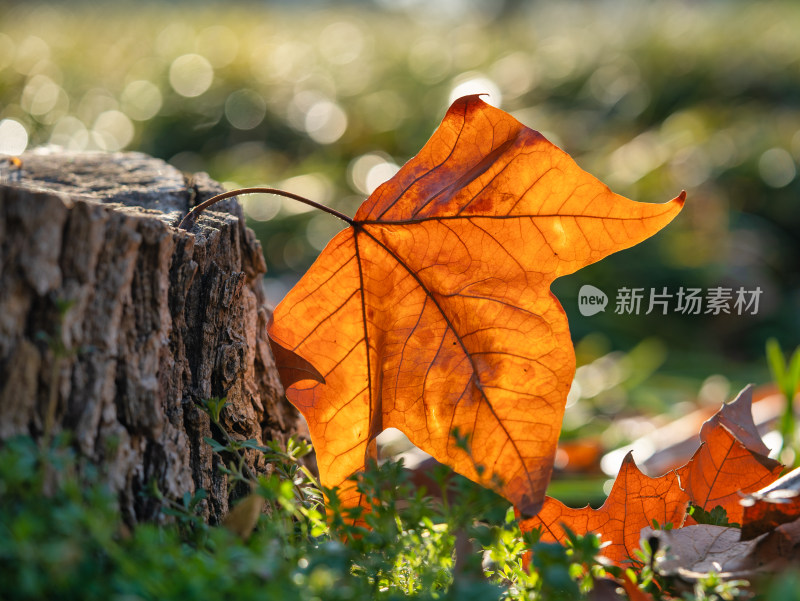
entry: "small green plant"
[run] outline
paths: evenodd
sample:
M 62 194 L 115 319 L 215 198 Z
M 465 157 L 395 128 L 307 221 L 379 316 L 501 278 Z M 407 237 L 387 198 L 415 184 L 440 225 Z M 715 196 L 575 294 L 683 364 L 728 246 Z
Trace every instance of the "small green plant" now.
M 726 510 L 720 506 L 716 506 L 708 512 L 696 505 L 691 505 L 689 509 L 688 514 L 699 524 L 704 524 L 728 527 L 733 527 L 740 528 L 741 524 L 729 522 Z
M 643 538 L 640 542 L 640 548 L 635 551 L 632 559 L 631 566 L 625 569 L 625 575 L 636 586 L 646 592 L 653 594 L 658 594 L 664 587 L 664 583 L 655 568 L 655 563 L 657 555 L 659 551 L 659 539 L 656 537 Z
M 663 530 L 668 531 L 673 529 L 673 523 L 669 522 L 663 524 L 659 523 L 656 519 L 651 520 L 651 525 L 654 530 Z
M 229 492 L 239 483 L 254 485 L 257 480 L 256 475 L 246 462 L 244 450 L 249 449 L 257 451 L 266 451 L 264 447 L 260 446 L 254 438 L 241 441 L 234 439 L 226 430 L 220 420 L 222 411 L 227 404 L 227 397 L 213 397 L 206 400 L 202 400 L 198 403 L 198 407 L 209 416 L 213 428 L 220 433 L 224 440 L 224 444 L 210 437 L 204 437 L 204 441 L 211 447 L 213 451 L 221 455 L 224 461 L 226 452 L 234 460 L 220 466 L 220 470 L 228 476 Z
M 752 596 L 743 589 L 750 584 L 744 580 L 725 580 L 718 574 L 712 572 L 706 576 L 695 581 L 693 592 L 684 594 L 684 599 L 695 601 L 730 601 L 748 598 Z
M 779 454 L 783 462 L 797 466 L 800 459 L 800 451 L 796 437 L 796 431 L 794 411 L 794 399 L 800 387 L 800 347 L 795 349 L 788 362 L 778 341 L 771 337 L 767 342 L 766 347 L 767 361 L 773 378 L 786 402 L 784 411 L 779 422 L 779 432 L 782 438 L 782 444 Z M 790 457 L 785 451 L 791 450 Z
M 227 404 L 227 400 L 226 397 L 213 397 L 209 399 L 202 399 L 198 404 L 199 408 L 205 412 L 209 417 L 214 425 L 219 425 L 220 423 L 221 413 L 223 409 Z M 216 451 L 212 443 L 206 437 L 205 441 L 212 445 L 212 448 Z

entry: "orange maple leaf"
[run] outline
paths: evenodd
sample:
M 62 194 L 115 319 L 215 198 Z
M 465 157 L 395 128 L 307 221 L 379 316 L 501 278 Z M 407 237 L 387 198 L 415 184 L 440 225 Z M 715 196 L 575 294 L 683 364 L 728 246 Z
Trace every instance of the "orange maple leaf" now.
M 741 523 L 743 515 L 742 494 L 756 491 L 777 479 L 783 467 L 779 462 L 767 457 L 768 450 L 759 436 L 752 418 L 752 387 L 747 387 L 733 402 L 726 404 L 713 416 L 703 424 L 700 434 L 702 445 L 687 464 L 677 470 L 682 487 L 689 495 L 692 503 L 708 511 L 717 506 L 725 508 L 729 523 Z
M 624 561 L 638 546 L 641 529 L 655 520 L 661 524 L 668 522 L 679 528 L 686 524 L 686 503 L 691 502 L 708 511 L 719 505 L 725 509 L 730 522 L 742 522 L 742 493 L 754 491 L 774 481 L 782 470 L 782 465 L 763 454 L 769 452 L 759 435 L 752 417 L 752 387 L 746 387 L 734 401 L 724 405 L 702 425 L 700 436 L 702 445 L 689 462 L 659 478 L 648 478 L 638 470 L 630 453 L 626 456 L 611 492 L 602 507 L 596 511 L 589 507 L 573 509 L 548 496 L 538 516 L 519 522 L 523 531 L 542 528 L 542 540 L 563 542 L 566 538 L 562 524 L 578 534 L 594 532 L 610 543 L 602 553 L 617 563 Z
M 360 502 L 349 476 L 364 467 L 366 458 L 374 451 L 374 438 L 386 427 L 400 428 L 418 447 L 465 476 L 488 486 L 496 475 L 504 482 L 496 489 L 528 516 L 540 509 L 551 472 L 567 394 L 574 374 L 575 360 L 566 315 L 549 288 L 553 280 L 648 238 L 668 223 L 679 213 L 685 195 L 661 205 L 638 203 L 612 193 L 604 184 L 580 169 L 568 155 L 506 113 L 473 96 L 457 99 L 423 150 L 366 200 L 347 229 L 339 233 L 275 310 L 269 334 L 279 355 L 278 365 L 288 398 L 307 419 L 324 487 L 339 487 L 344 504 Z M 472 456 L 455 443 L 451 434 L 455 427 L 470 438 Z
M 671 524 L 680 528 L 685 518 L 689 497 L 680 487 L 676 473 L 672 471 L 658 478 L 650 478 L 639 471 L 630 452 L 625 458 L 606 501 L 600 508 L 594 509 L 588 506 L 577 509 L 568 507 L 554 498 L 547 497 L 541 511 L 534 517 L 520 521 L 520 528 L 524 532 L 540 528 L 542 542 L 563 542 L 567 539 L 562 524 L 581 536 L 590 531 L 598 534 L 607 545 L 603 550 L 603 555 L 619 564 L 633 556 L 633 551 L 639 548 L 640 531 L 655 520 L 661 525 Z
M 779 479 L 742 500 L 743 509 L 742 524 L 742 540 L 750 540 L 766 532 L 770 532 L 783 524 L 796 521 L 800 516 L 800 468 L 796 468 Z

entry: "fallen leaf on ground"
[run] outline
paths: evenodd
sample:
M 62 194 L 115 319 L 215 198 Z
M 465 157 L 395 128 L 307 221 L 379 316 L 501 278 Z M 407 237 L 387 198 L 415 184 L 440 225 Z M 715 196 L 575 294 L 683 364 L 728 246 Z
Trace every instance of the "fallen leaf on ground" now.
M 752 396 L 752 387 L 746 387 L 733 402 L 726 404 L 702 426 L 700 434 L 702 445 L 687 464 L 678 470 L 681 485 L 688 494 L 692 503 L 707 511 L 719 506 L 726 510 L 729 523 L 741 523 L 743 512 L 741 504 L 742 494 L 758 490 L 778 478 L 783 467 L 780 463 L 766 456 L 769 451 L 758 434 L 751 414 Z
M 800 468 L 797 468 L 774 482 L 740 501 L 743 507 L 742 528 L 742 538 L 748 540 L 770 531 L 782 524 L 794 521 L 800 517 Z
M 757 560 L 763 564 L 768 561 L 772 561 L 771 567 L 781 568 L 784 564 L 797 561 L 800 557 L 800 519 L 779 525 L 760 539 L 755 552 Z M 771 558 L 777 558 L 774 562 Z
M 664 549 L 664 554 L 659 553 L 655 566 L 657 571 L 664 576 L 677 576 L 689 582 L 704 578 L 713 572 L 725 580 L 736 579 L 751 579 L 760 574 L 775 573 L 800 558 L 800 519 L 779 526 L 750 540 L 742 540 L 740 529 L 705 524 L 690 526 L 670 531 L 653 531 L 650 527 L 642 530 L 642 539 L 656 538 L 659 542 L 659 549 Z
M 661 205 L 637 203 L 612 193 L 604 184 L 580 169 L 568 155 L 506 113 L 472 96 L 457 100 L 422 151 L 363 203 L 350 227 L 338 234 L 276 309 L 268 334 L 283 352 L 303 357 L 304 362 L 278 363 L 286 393 L 308 422 L 324 487 L 342 487 L 341 498 L 346 505 L 362 502 L 347 477 L 364 467 L 378 433 L 391 426 L 400 429 L 417 446 L 461 474 L 498 491 L 528 516 L 539 510 L 551 474 L 566 398 L 576 366 L 565 312 L 550 291 L 551 281 L 650 237 L 678 215 L 685 195 Z M 459 446 L 451 435 L 455 427 L 470 439 L 471 454 Z M 310 364 L 326 384 L 308 378 Z M 504 480 L 495 487 L 495 475 Z
M 726 403 L 708 420 L 702 426 L 700 436 L 704 442 L 704 432 L 720 425 L 725 427 L 729 431 L 745 446 L 753 452 L 768 457 L 770 450 L 765 446 L 754 420 L 753 413 L 753 399 L 754 387 L 751 383 L 743 389 L 732 402 Z
M 689 581 L 693 581 L 705 577 L 712 571 L 727 579 L 748 577 L 753 573 L 752 556 L 760 540 L 740 541 L 740 530 L 735 528 L 701 524 L 668 531 L 645 528 L 641 534 L 643 539 L 657 538 L 659 542 L 658 547 L 666 552 L 657 558 L 655 566 L 660 574 L 668 576 L 678 576 Z
M 752 390 L 749 386 L 732 402 L 724 405 L 704 423 L 700 430 L 701 447 L 686 465 L 659 478 L 650 478 L 641 473 L 633 461 L 631 452 L 626 456 L 611 492 L 602 507 L 596 510 L 589 507 L 573 509 L 548 496 L 541 511 L 535 518 L 520 521 L 520 526 L 525 531 L 538 527 L 542 529 L 542 540 L 563 542 L 566 538 L 561 524 L 581 535 L 594 531 L 610 544 L 602 550 L 604 555 L 618 563 L 625 561 L 638 546 L 640 529 L 649 526 L 654 518 L 660 524 L 670 523 L 676 528 L 697 523 L 684 512 L 689 501 L 708 512 L 720 505 L 725 510 L 729 523 L 742 522 L 743 512 L 740 502 L 744 493 L 758 489 L 777 478 L 782 468 L 781 464 L 758 452 L 767 450 L 759 436 L 751 414 Z M 800 500 L 797 507 L 786 503 L 786 498 L 797 493 L 776 491 L 771 486 L 754 495 L 750 504 L 764 513 L 764 528 L 759 533 L 774 529 L 776 524 L 800 517 Z M 800 476 L 793 480 L 787 480 L 785 487 L 800 488 Z M 781 497 L 781 504 L 769 499 L 769 495 Z M 784 516 L 774 514 L 782 509 L 787 510 Z
M 265 503 L 265 498 L 255 493 L 251 493 L 239 502 L 228 514 L 223 521 L 224 527 L 246 541 L 251 535 L 257 524 Z
M 569 508 L 555 498 L 547 497 L 542 510 L 533 518 L 521 520 L 520 527 L 523 532 L 541 528 L 541 540 L 545 542 L 555 541 L 563 543 L 566 539 L 562 524 L 578 534 L 593 532 L 599 535 L 603 541 L 610 543 L 603 550 L 603 555 L 620 565 L 628 559 L 639 546 L 641 530 L 656 520 L 660 525 L 673 524 L 676 528 L 682 525 L 689 500 L 688 495 L 680 488 L 676 472 L 671 472 L 658 478 L 652 478 L 641 474 L 630 453 L 625 459 L 608 497 L 602 507 L 595 509 L 588 506 L 578 509 Z
M 676 419 L 667 419 L 664 424 L 622 448 L 610 451 L 602 458 L 605 466 L 620 465 L 623 457 L 632 449 L 638 465 L 643 472 L 649 475 L 658 475 L 680 467 L 687 463 L 702 444 L 699 435 L 702 425 L 717 413 L 715 409 L 705 406 L 696 409 Z M 746 411 L 753 417 L 747 417 L 754 425 L 749 439 L 731 426 L 740 420 L 738 413 L 744 408 L 745 403 L 734 401 L 723 406 L 735 408 L 724 410 L 725 418 L 722 424 L 728 426 L 732 433 L 754 451 L 768 456 L 769 452 L 760 440 L 760 436 L 774 429 L 774 424 L 784 411 L 785 401 L 772 385 L 765 385 L 739 395 L 743 400 L 748 397 L 752 399 L 752 405 Z
M 603 446 L 599 437 L 583 438 L 576 440 L 560 441 L 556 456 L 555 467 L 563 474 L 586 474 L 601 473 L 600 462 L 603 450 Z

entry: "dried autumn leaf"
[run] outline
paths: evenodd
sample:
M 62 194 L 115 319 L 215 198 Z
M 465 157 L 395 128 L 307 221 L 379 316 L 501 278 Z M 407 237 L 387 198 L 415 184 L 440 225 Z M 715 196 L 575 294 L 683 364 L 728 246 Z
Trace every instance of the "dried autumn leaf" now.
M 603 505 L 596 510 L 588 506 L 578 509 L 568 507 L 554 498 L 547 497 L 541 511 L 533 518 L 521 520 L 520 527 L 523 532 L 541 528 L 541 540 L 547 542 L 554 541 L 563 542 L 567 539 L 562 524 L 579 535 L 593 532 L 599 535 L 603 541 L 609 543 L 603 550 L 603 555 L 619 564 L 628 559 L 639 546 L 640 531 L 655 521 L 662 525 L 672 524 L 678 528 L 682 525 L 689 499 L 687 494 L 681 489 L 675 472 L 670 472 L 658 478 L 649 477 L 640 472 L 630 452 L 624 460 L 610 493 Z
M 627 571 L 626 571 L 621 574 L 621 583 L 624 590 L 627 595 L 629 601 L 655 601 L 654 597 L 648 592 L 641 590 L 631 578 Z
M 642 538 L 656 537 L 659 541 L 659 548 L 667 550 L 665 554 L 656 560 L 656 569 L 663 575 L 674 575 L 690 581 L 706 577 L 711 571 L 726 579 L 752 576 L 753 556 L 758 547 L 759 540 L 740 541 L 740 529 L 713 525 L 702 524 L 669 531 L 654 531 L 648 528 L 643 529 Z
M 662 205 L 637 203 L 612 193 L 604 184 L 580 169 L 568 155 L 506 113 L 472 96 L 457 100 L 422 151 L 367 199 L 348 228 L 334 238 L 311 268 L 275 309 L 269 337 L 286 352 L 303 358 L 306 363 L 278 364 L 289 400 L 300 410 L 308 422 L 324 487 L 339 486 L 344 503 L 358 503 L 358 494 L 346 478 L 363 467 L 377 434 L 391 426 L 403 431 L 413 443 L 459 473 L 488 486 L 497 474 L 505 483 L 497 490 L 529 516 L 540 508 L 551 473 L 566 397 L 575 369 L 574 355 L 565 313 L 549 289 L 553 280 L 648 238 L 671 221 L 680 210 L 684 196 Z M 470 437 L 472 456 L 453 442 L 453 428 Z M 300 380 L 311 365 L 321 377 Z
M 726 404 L 711 418 L 703 424 L 700 434 L 702 445 L 688 463 L 677 471 L 683 488 L 689 495 L 692 503 L 708 511 L 719 505 L 726 511 L 729 523 L 742 523 L 743 508 L 740 503 L 742 494 L 758 490 L 776 479 L 783 468 L 780 463 L 766 456 L 768 450 L 759 436 L 752 418 L 752 388 L 747 386 L 733 402 Z
M 760 490 L 741 500 L 743 508 L 742 527 L 742 538 L 746 540 L 751 539 L 776 528 L 780 525 L 797 520 L 800 516 L 800 468 L 797 468 Z
M 648 527 L 642 530 L 642 538 L 658 538 L 660 548 L 666 551 L 656 559 L 656 569 L 662 576 L 677 576 L 690 582 L 706 578 L 711 572 L 724 579 L 752 578 L 760 574 L 774 573 L 784 569 L 800 557 L 800 520 L 783 524 L 752 539 L 742 539 L 740 529 L 711 525 L 696 525 L 670 531 L 654 531 Z
M 800 557 L 800 518 L 777 526 L 760 539 L 756 548 L 756 565 L 760 568 L 767 564 L 776 569 L 782 568 L 785 563 L 796 562 Z M 742 540 L 748 540 L 743 535 Z
M 611 451 L 605 455 L 604 461 L 611 464 L 618 456 L 618 464 L 627 452 L 632 449 L 642 470 L 649 474 L 661 474 L 686 464 L 702 444 L 699 435 L 702 425 L 714 416 L 713 423 L 721 423 L 752 451 L 765 455 L 770 454 L 760 437 L 760 432 L 768 431 L 785 410 L 785 399 L 770 386 L 763 386 L 756 390 L 749 386 L 740 393 L 735 401 L 725 404 L 718 412 L 702 406 L 676 419 L 672 419 L 633 442 L 625 448 Z
M 723 426 L 719 425 L 707 433 L 704 443 L 687 465 L 678 470 L 681 484 L 690 496 L 691 502 L 707 511 L 719 506 L 726 510 L 728 520 L 732 523 L 741 523 L 742 517 L 741 494 L 755 491 L 776 479 L 782 470 L 782 465 L 776 461 L 752 452 L 740 442 Z
M 733 401 L 726 403 L 708 420 L 703 425 L 701 431 L 701 440 L 705 440 L 702 433 L 706 430 L 721 425 L 727 429 L 743 444 L 749 449 L 764 456 L 768 455 L 770 451 L 764 443 L 753 418 L 753 398 L 754 386 L 750 383 L 741 391 Z
M 265 503 L 265 498 L 255 493 L 251 493 L 237 504 L 224 519 L 223 524 L 226 529 L 235 534 L 245 541 L 250 537 L 257 524 Z

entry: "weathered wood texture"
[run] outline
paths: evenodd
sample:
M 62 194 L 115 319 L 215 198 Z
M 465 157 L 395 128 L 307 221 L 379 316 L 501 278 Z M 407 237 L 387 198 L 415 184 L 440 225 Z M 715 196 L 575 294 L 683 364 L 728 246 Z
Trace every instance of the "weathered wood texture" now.
M 50 153 L 24 154 L 21 172 L 9 164 L 0 165 L 0 440 L 22 433 L 42 437 L 51 410 L 55 431 L 71 429 L 78 452 L 101 469 L 119 496 L 124 517 L 131 522 L 155 518 L 159 505 L 146 490 L 153 481 L 164 494 L 174 498 L 203 487 L 210 494 L 203 510 L 213 523 L 228 510 L 227 482 L 203 436 L 222 438 L 210 429 L 208 417 L 195 406 L 197 400 L 226 395 L 230 405 L 223 413 L 226 428 L 237 438 L 278 439 L 295 430 L 296 412 L 283 398 L 266 336 L 269 314 L 260 280 L 266 269 L 259 242 L 244 224 L 241 208 L 236 201 L 223 201 L 204 214 L 189 233 L 174 227 L 189 208 L 222 189 L 204 173 L 187 177 L 164 162 L 136 153 Z

